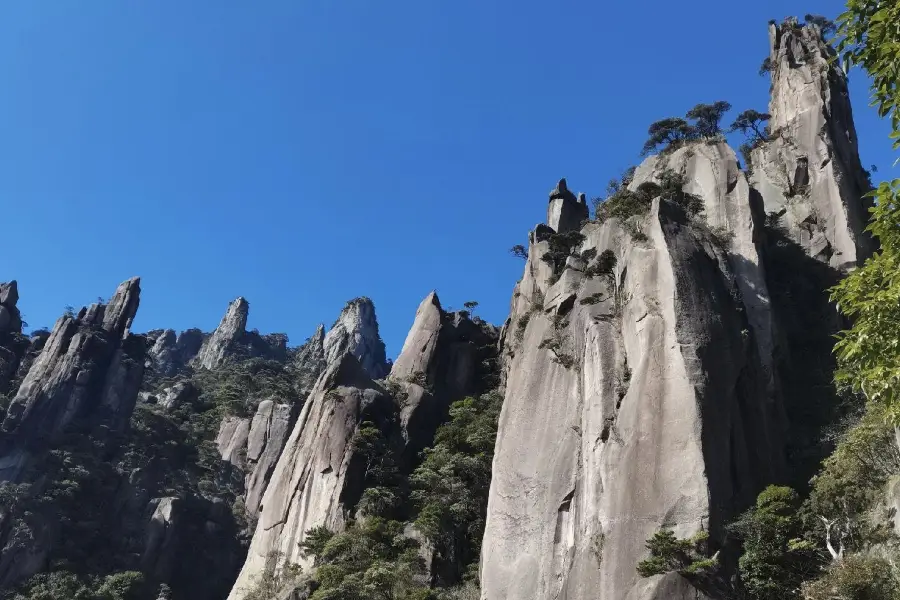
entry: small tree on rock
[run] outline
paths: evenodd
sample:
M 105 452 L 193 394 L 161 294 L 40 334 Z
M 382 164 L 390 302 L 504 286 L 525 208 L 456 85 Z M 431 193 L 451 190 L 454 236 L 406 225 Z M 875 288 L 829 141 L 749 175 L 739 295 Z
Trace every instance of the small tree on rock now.
M 764 123 L 770 119 L 771 115 L 767 113 L 761 113 L 752 109 L 748 109 L 739 114 L 731 126 L 730 132 L 739 131 L 750 138 L 752 143 L 760 141 L 766 141 L 768 137 Z
M 810 14 L 806 14 L 804 18 L 807 24 L 810 24 L 818 26 L 823 35 L 832 34 L 836 32 L 836 25 L 832 20 L 820 15 Z
M 731 108 L 731 104 L 724 101 L 718 101 L 711 104 L 698 104 L 685 114 L 687 118 L 695 122 L 694 127 L 699 136 L 705 138 L 712 138 L 722 133 L 719 125 L 722 118 Z
M 665 119 L 660 120 L 651 124 L 648 130 L 649 137 L 642 150 L 642 154 L 645 155 L 652 153 L 661 147 L 664 149 L 673 149 L 685 142 L 697 138 L 697 130 L 685 120 L 681 118 L 670 117 Z
M 528 259 L 528 252 L 526 247 L 520 244 L 516 244 L 510 249 L 510 253 L 519 258 L 526 260 Z

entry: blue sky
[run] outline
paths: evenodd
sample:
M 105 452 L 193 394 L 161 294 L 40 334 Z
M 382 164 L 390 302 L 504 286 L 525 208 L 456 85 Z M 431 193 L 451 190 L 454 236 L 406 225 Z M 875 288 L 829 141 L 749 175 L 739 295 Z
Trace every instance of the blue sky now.
M 637 161 L 649 122 L 682 113 L 697 103 L 726 99 L 737 108 L 766 108 L 769 81 L 756 75 L 767 50 L 766 20 L 813 11 L 834 17 L 843 7 L 839 1 L 760 0 L 748 3 L 650 1 L 615 3 L 562 0 L 409 0 L 380 2 L 356 0 L 192 0 L 90 0 L 8 0 L 0 9 L 0 209 L 5 216 L 0 281 L 19 279 L 22 310 L 33 327 L 51 326 L 66 305 L 79 306 L 110 295 L 120 281 L 140 274 L 144 291 L 135 329 L 215 327 L 231 298 L 243 294 L 251 303 L 250 328 L 287 332 L 295 345 L 305 340 L 319 322 L 331 323 L 346 300 L 364 294 L 374 299 L 389 356 L 398 353 L 420 300 L 434 288 L 446 307 L 477 299 L 482 317 L 502 324 L 523 263 L 507 254 L 545 214 L 548 192 L 563 175 L 574 190 L 600 195 L 607 180 Z M 877 164 L 882 178 L 892 171 L 887 128 L 867 105 L 866 80 L 858 73 L 851 82 L 864 165 Z

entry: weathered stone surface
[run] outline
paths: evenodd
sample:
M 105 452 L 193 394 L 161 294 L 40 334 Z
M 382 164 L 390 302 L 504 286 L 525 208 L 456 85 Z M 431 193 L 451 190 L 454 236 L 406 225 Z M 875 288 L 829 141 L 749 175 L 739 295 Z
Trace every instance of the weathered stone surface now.
M 278 403 L 270 398 L 260 403 L 250 425 L 246 456 L 248 472 L 245 482 L 245 503 L 248 513 L 256 515 L 265 492 L 285 445 L 290 435 L 297 414 L 290 404 Z
M 249 310 L 249 304 L 243 297 L 239 297 L 231 303 L 215 332 L 204 343 L 194 360 L 194 365 L 200 368 L 214 369 L 223 364 L 227 358 L 235 343 L 241 340 L 245 333 Z
M 183 364 L 179 359 L 176 347 L 177 340 L 175 331 L 170 329 L 165 329 L 153 340 L 153 344 L 148 353 L 148 361 L 150 366 L 160 375 L 164 377 L 170 377 L 176 374 Z
M 16 305 L 18 298 L 17 282 L 14 280 L 7 283 L 0 283 L 0 393 L 8 393 L 15 377 L 20 364 L 28 348 L 28 341 L 21 333 L 22 322 L 19 311 Z
M 379 335 L 374 305 L 369 298 L 361 297 L 348 302 L 341 312 L 337 320 L 324 338 L 324 348 L 326 363 L 330 365 L 340 361 L 345 353 L 350 353 L 355 357 L 366 372 L 374 379 L 383 378 L 388 372 L 384 344 Z
M 772 92 L 769 109 L 771 115 L 769 140 L 753 150 L 751 184 L 761 195 L 767 213 L 777 217 L 792 239 L 803 247 L 808 254 L 837 269 L 846 270 L 862 262 L 874 249 L 873 239 L 864 230 L 870 201 L 861 197 L 871 186 L 859 160 L 856 136 L 846 78 L 837 62 L 829 62 L 835 51 L 823 41 L 820 29 L 816 25 L 772 24 L 770 28 Z
M 703 218 L 717 237 L 728 258 L 729 266 L 735 275 L 741 297 L 768 380 L 769 391 L 773 395 L 775 386 L 773 364 L 773 315 L 761 253 L 760 240 L 764 237 L 763 226 L 764 220 L 763 207 L 753 199 L 746 175 L 740 170 L 735 152 L 724 142 L 713 143 L 698 142 L 679 149 L 664 156 L 651 156 L 638 167 L 629 186 L 633 190 L 649 180 L 657 182 L 660 172 L 667 169 L 683 174 L 686 182 L 683 191 L 703 199 Z
M 360 423 L 365 419 L 380 425 L 395 418 L 393 402 L 373 381 L 354 355 L 349 352 L 338 360 L 331 362 L 305 404 L 278 462 L 259 508 L 259 518 L 246 561 L 229 597 L 233 600 L 243 599 L 273 553 L 280 553 L 279 568 L 287 561 L 309 568 L 311 559 L 301 555 L 299 545 L 308 529 L 321 525 L 339 531 L 361 495 L 364 474 L 354 457 L 352 441 Z
M 123 431 L 127 428 L 135 406 L 144 375 L 144 360 L 145 342 L 141 337 L 126 333 L 120 347 L 114 351 L 100 394 L 100 402 L 95 416 L 96 421 L 108 426 L 115 431 Z
M 548 208 L 547 222 L 554 231 L 561 233 L 580 229 L 582 222 L 589 218 L 589 212 L 586 203 L 578 200 L 572 192 L 568 190 L 565 178 L 559 181 L 556 188 L 550 192 L 550 202 Z
M 259 403 L 256 413 L 252 419 L 229 416 L 222 420 L 216 441 L 219 453 L 223 460 L 244 471 L 244 499 L 247 513 L 256 516 L 260 503 L 294 423 L 296 414 L 291 404 L 280 403 L 270 398 Z
M 537 229 L 531 236 L 525 275 L 517 285 L 503 345 L 507 358 L 505 400 L 499 424 L 481 566 L 483 600 L 570 599 L 689 600 L 699 593 L 679 578 L 640 579 L 634 567 L 645 554 L 644 541 L 665 524 L 682 537 L 707 529 L 715 545 L 723 542 L 723 524 L 747 504 L 763 481 L 769 481 L 780 460 L 776 417 L 767 410 L 766 377 L 755 346 L 740 332 L 750 328 L 730 259 L 703 227 L 691 224 L 678 207 L 657 200 L 641 225 L 648 241 L 638 242 L 614 220 L 585 226 L 583 249 L 612 250 L 618 258 L 614 275 L 589 278 L 569 268 L 557 280 L 541 257 L 548 247 Z M 557 352 L 539 346 L 548 338 L 560 342 Z M 602 544 L 602 561 L 595 554 Z M 719 202 L 737 201 L 733 195 Z
M 228 416 L 222 420 L 216 440 L 218 452 L 223 460 L 241 469 L 245 468 L 247 443 L 250 431 L 250 419 L 233 416 Z
M 183 331 L 179 334 L 176 340 L 175 348 L 179 362 L 186 365 L 190 363 L 200 350 L 207 336 L 199 329 L 194 328 Z

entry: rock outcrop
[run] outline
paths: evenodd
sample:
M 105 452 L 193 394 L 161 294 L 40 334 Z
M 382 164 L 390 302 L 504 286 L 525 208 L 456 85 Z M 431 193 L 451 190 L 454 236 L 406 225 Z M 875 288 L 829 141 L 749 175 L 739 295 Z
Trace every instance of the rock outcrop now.
M 348 302 L 341 312 L 337 320 L 325 336 L 323 343 L 326 363 L 333 364 L 341 360 L 344 354 L 349 353 L 354 356 L 365 371 L 374 379 L 380 379 L 387 375 L 389 370 L 386 360 L 385 346 L 379 335 L 374 305 L 369 298 L 361 297 Z
M 584 194 L 578 198 L 568 189 L 566 179 L 564 178 L 558 182 L 557 187 L 550 192 L 550 202 L 548 208 L 548 225 L 556 231 L 560 233 L 579 230 L 584 222 L 589 218 L 589 212 Z
M 266 567 L 267 560 L 276 559 L 278 569 L 288 562 L 310 567 L 310 558 L 302 555 L 300 545 L 309 529 L 320 525 L 340 531 L 362 494 L 365 474 L 363 465 L 354 452 L 352 441 L 361 422 L 369 421 L 387 430 L 395 420 L 395 409 L 392 399 L 371 378 L 354 354 L 349 352 L 331 362 L 307 400 L 275 469 L 259 507 L 259 518 L 246 561 L 229 597 L 233 600 L 244 598 Z
M 485 391 L 491 383 L 484 379 L 493 366 L 490 362 L 495 357 L 498 334 L 496 328 L 481 321 L 476 322 L 463 312 L 448 313 L 443 311 L 436 293 L 432 292 L 421 303 L 400 354 L 390 371 L 390 379 L 404 387 L 405 397 L 401 411 L 401 425 L 406 446 L 407 463 L 414 461 L 422 449 L 430 443 L 438 426 L 445 420 L 450 403 L 463 397 Z
M 868 177 L 860 162 L 846 78 L 837 62 L 831 62 L 836 53 L 823 39 L 820 28 L 814 24 L 800 25 L 792 18 L 779 25 L 769 24 L 772 89 L 769 111 L 771 116 L 768 139 L 753 150 L 751 184 L 760 194 L 767 214 L 785 226 L 791 238 L 803 247 L 807 254 L 837 269 L 846 270 L 858 265 L 873 251 L 874 241 L 864 230 L 870 201 L 861 197 L 871 188 Z
M 246 326 L 249 313 L 249 304 L 244 298 L 240 297 L 232 301 L 215 332 L 206 340 L 194 360 L 194 365 L 199 368 L 214 369 L 222 365 L 233 350 L 234 345 L 241 340 L 246 332 Z
M 121 431 L 136 402 L 142 376 L 145 344 L 143 338 L 127 332 L 138 308 L 140 290 L 139 279 L 133 278 L 120 285 L 108 304 L 94 304 L 81 310 L 76 317 L 63 316 L 57 322 L 40 355 L 29 370 L 10 405 L 2 424 L 5 439 L 0 456 L 0 480 L 16 482 L 26 459 L 25 447 L 30 447 L 36 439 L 48 439 L 61 432 L 76 418 L 87 417 Z

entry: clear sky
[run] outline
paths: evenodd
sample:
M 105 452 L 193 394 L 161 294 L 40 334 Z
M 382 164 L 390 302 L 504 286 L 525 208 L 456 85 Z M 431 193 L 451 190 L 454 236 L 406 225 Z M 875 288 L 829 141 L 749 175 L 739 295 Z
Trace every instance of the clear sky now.
M 737 3 L 716 0 L 615 2 L 507 0 L 152 0 L 6 0 L 0 9 L 0 206 L 3 217 L 1 280 L 19 279 L 22 310 L 32 327 L 51 326 L 66 305 L 79 306 L 110 295 L 121 280 L 142 276 L 142 301 L 134 329 L 215 327 L 230 300 L 241 294 L 251 302 L 250 328 L 287 332 L 293 344 L 302 343 L 320 321 L 330 325 L 347 299 L 365 294 L 374 300 L 389 356 L 397 355 L 422 297 L 435 288 L 446 308 L 477 300 L 484 318 L 502 324 L 523 263 L 506 252 L 545 217 L 547 193 L 563 175 L 574 190 L 600 195 L 607 180 L 637 161 L 649 122 L 684 112 L 697 103 L 728 99 L 737 109 L 766 107 L 769 81 L 756 73 L 767 52 L 767 20 L 811 11 L 835 17 L 842 9 L 841 1 L 761 0 Z M 864 165 L 878 164 L 882 178 L 892 171 L 887 128 L 867 105 L 866 80 L 858 73 L 851 83 Z

